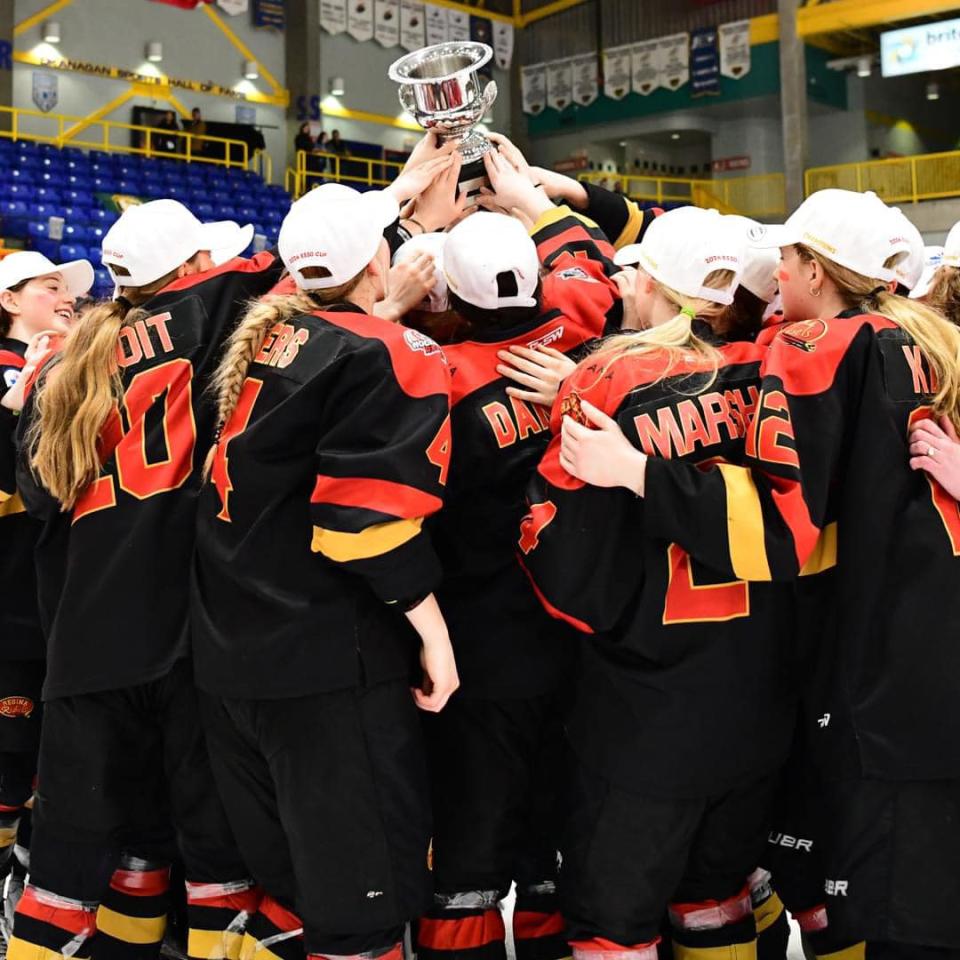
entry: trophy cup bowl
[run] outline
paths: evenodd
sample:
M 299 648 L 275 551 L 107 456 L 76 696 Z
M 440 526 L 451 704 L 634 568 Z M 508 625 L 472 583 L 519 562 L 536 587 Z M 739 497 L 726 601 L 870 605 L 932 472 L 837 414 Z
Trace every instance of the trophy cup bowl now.
M 461 188 L 472 199 L 486 182 L 482 156 L 493 148 L 489 141 L 475 129 L 496 98 L 497 88 L 492 81 L 483 86 L 478 72 L 494 55 L 491 47 L 483 43 L 464 41 L 432 45 L 406 55 L 393 63 L 388 72 L 389 78 L 399 84 L 399 98 L 402 105 L 423 129 L 436 131 L 441 142 L 455 142 L 464 162 L 459 180 Z

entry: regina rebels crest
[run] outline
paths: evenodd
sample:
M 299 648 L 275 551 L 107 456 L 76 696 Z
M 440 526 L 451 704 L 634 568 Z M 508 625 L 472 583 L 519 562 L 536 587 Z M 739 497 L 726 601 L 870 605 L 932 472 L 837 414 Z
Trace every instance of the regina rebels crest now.
M 783 340 L 791 345 L 809 352 L 816 351 L 816 342 L 826 335 L 828 329 L 826 323 L 820 319 L 813 319 L 789 324 L 781 331 L 780 336 Z
M 18 696 L 11 696 L 0 699 L 0 717 L 14 718 L 19 717 L 29 718 L 33 713 L 35 706 L 34 701 L 26 697 Z

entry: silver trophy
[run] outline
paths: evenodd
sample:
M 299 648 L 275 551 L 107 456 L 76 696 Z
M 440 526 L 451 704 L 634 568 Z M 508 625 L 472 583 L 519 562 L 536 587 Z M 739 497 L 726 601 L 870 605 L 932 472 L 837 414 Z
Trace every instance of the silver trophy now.
M 498 88 L 492 80 L 484 86 L 477 72 L 492 59 L 493 52 L 490 46 L 479 42 L 455 41 L 428 46 L 404 56 L 392 64 L 388 72 L 389 78 L 400 84 L 399 97 L 401 104 L 425 130 L 436 130 L 441 142 L 454 141 L 463 158 L 459 187 L 472 199 L 486 182 L 482 156 L 493 148 L 491 143 L 475 129 L 496 98 Z

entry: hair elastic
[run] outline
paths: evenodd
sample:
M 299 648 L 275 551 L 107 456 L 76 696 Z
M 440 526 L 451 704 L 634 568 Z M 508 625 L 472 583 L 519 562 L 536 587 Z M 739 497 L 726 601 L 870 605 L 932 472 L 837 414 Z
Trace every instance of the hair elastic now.
M 691 320 L 696 318 L 696 312 L 693 308 L 688 306 L 680 309 L 680 314 L 688 316 Z

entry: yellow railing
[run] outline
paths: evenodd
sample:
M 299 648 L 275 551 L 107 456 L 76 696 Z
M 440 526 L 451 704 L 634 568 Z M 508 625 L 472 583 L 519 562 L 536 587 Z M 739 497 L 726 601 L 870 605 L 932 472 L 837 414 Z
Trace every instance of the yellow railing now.
M 334 153 L 297 151 L 296 156 L 296 167 L 292 170 L 288 169 L 285 178 L 285 185 L 289 192 L 291 185 L 295 188 L 295 197 L 299 197 L 321 182 L 328 181 L 384 187 L 389 184 L 403 168 L 404 163 L 363 157 L 343 156 Z
M 960 150 L 923 155 L 807 169 L 805 176 L 806 194 L 822 189 L 835 187 L 849 190 L 872 191 L 886 202 L 914 202 L 960 196 Z
M 109 152 L 152 157 L 163 157 L 247 169 L 250 162 L 249 147 L 244 141 L 207 135 L 200 136 L 184 131 L 166 131 L 153 127 L 17 108 L 0 105 L 0 137 L 15 140 L 23 140 Z M 221 158 L 205 156 L 197 146 L 197 142 L 225 144 L 225 156 Z M 140 132 L 141 147 L 115 141 L 114 134 L 123 131 L 128 141 L 130 131 Z M 175 152 L 161 150 L 159 146 L 161 139 L 177 140 L 178 148 Z
M 634 200 L 653 202 L 659 205 L 666 203 L 688 203 L 707 208 L 717 209 L 724 213 L 736 213 L 753 217 L 769 217 L 785 214 L 785 183 L 783 174 L 778 173 L 721 179 L 700 179 L 627 175 L 599 172 L 585 172 L 578 175 L 578 180 L 593 182 L 614 190 L 619 183 L 620 191 Z

